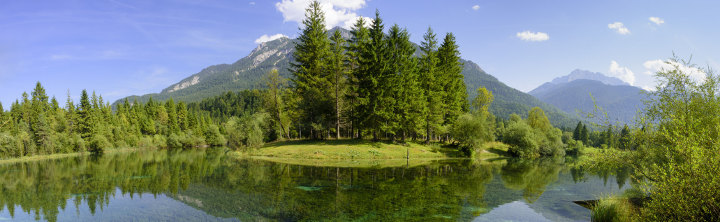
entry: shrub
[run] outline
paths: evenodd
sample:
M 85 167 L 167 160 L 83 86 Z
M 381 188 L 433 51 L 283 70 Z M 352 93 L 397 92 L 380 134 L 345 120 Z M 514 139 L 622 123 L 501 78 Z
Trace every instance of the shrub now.
M 97 153 L 101 153 L 105 150 L 104 149 L 112 147 L 112 145 L 107 139 L 104 135 L 96 134 L 91 137 L 89 145 L 90 152 Z
M 507 126 L 503 135 L 503 142 L 511 146 L 508 151 L 511 155 L 521 157 L 535 157 L 539 155 L 539 146 L 537 142 L 537 139 L 532 129 L 529 125 L 522 121 L 512 122 Z
M 483 144 L 490 141 L 494 141 L 495 138 L 494 133 L 494 121 L 488 120 L 488 116 L 485 112 L 477 115 L 468 114 L 464 114 L 458 117 L 451 131 L 454 139 L 460 143 L 461 151 L 467 156 L 473 156 L 482 145 Z

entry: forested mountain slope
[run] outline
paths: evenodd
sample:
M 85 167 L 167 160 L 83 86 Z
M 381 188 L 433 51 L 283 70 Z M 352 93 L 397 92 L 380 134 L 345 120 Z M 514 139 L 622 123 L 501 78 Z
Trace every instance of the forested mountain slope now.
M 151 97 L 155 100 L 165 100 L 172 97 L 175 101 L 196 102 L 209 97 L 216 96 L 228 91 L 234 91 L 246 89 L 263 88 L 261 79 L 264 74 L 273 69 L 277 69 L 281 77 L 290 78 L 291 76 L 288 70 L 295 44 L 294 39 L 282 38 L 262 43 L 247 56 L 232 64 L 223 64 L 211 66 L 178 82 L 164 89 L 159 93 L 155 93 L 138 96 L 125 97 L 132 102 L 135 98 L 140 102 L 145 102 Z M 466 85 L 470 98 L 474 98 L 478 87 L 483 86 L 493 92 L 495 100 L 490 109 L 496 116 L 507 118 L 510 114 L 515 113 L 525 116 L 532 107 L 538 106 L 545 110 L 550 120 L 557 126 L 573 126 L 577 122 L 561 110 L 542 102 L 534 97 L 506 85 L 484 71 L 476 64 L 468 60 L 462 60 L 464 67 L 462 73 L 465 78 Z M 341 28 L 335 28 L 341 30 L 345 38 L 349 37 L 349 31 Z M 122 98 L 112 105 L 121 102 L 126 98 Z M 420 54 L 418 49 L 416 55 Z
M 572 115 L 580 113 L 590 113 L 595 111 L 595 105 L 601 108 L 607 115 L 607 119 L 613 123 L 617 122 L 626 123 L 632 123 L 638 111 L 643 109 L 644 105 L 642 101 L 646 96 L 643 89 L 625 84 L 626 85 L 611 85 L 596 80 L 582 79 L 575 79 L 575 80 L 558 84 L 550 82 L 543 85 L 529 92 L 533 96 L 546 103 L 554 106 Z M 603 113 L 596 113 L 601 115 Z

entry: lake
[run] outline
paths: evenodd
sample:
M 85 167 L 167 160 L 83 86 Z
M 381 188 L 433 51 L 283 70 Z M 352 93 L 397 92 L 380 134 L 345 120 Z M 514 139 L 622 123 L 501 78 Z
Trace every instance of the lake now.
M 348 168 L 293 165 L 227 156 L 227 149 L 215 149 L 180 151 L 144 151 L 106 154 L 101 156 L 83 156 L 52 160 L 0 165 L 0 220 L 45 221 L 305 221 L 588 221 L 591 212 L 571 201 L 594 199 L 616 193 L 630 187 L 627 170 L 609 170 L 605 172 L 589 172 L 572 166 L 572 161 L 563 159 L 474 161 L 470 160 L 437 160 L 424 165 L 380 168 Z

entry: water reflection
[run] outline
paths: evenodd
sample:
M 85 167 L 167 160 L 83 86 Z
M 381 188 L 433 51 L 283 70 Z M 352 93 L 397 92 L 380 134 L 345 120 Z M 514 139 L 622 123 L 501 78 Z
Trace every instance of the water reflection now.
M 108 154 L 101 157 L 80 157 L 0 166 L 0 206 L 4 206 L 0 218 L 47 220 L 118 220 L 129 217 L 146 220 L 216 220 L 220 219 L 300 221 L 305 220 L 353 220 L 376 221 L 403 220 L 442 220 L 481 221 L 497 219 L 522 220 L 524 215 L 555 221 L 589 219 L 589 211 L 573 204 L 573 200 L 592 199 L 624 188 L 630 171 L 624 169 L 592 172 L 572 167 L 563 159 L 527 160 L 503 160 L 491 162 L 476 162 L 468 160 L 436 161 L 425 166 L 382 168 L 347 168 L 302 166 L 227 157 L 222 149 L 187 151 L 149 151 L 130 153 Z

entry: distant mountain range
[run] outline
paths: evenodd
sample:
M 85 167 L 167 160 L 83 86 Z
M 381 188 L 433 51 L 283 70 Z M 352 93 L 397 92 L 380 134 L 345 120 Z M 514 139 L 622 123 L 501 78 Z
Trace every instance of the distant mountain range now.
M 639 111 L 643 109 L 644 105 L 642 101 L 646 98 L 645 90 L 632 86 L 616 78 L 606 76 L 600 73 L 594 73 L 589 71 L 579 70 L 575 70 L 568 75 L 556 78 L 552 81 L 543 84 L 529 93 L 540 100 L 556 107 L 572 115 L 576 115 L 583 116 L 583 114 L 595 112 L 595 105 L 601 108 L 607 115 L 607 119 L 613 123 L 617 122 L 626 123 L 632 123 Z M 596 114 L 603 115 L 602 113 L 594 113 Z
M 277 69 L 282 77 L 291 78 L 291 74 L 288 70 L 295 44 L 295 39 L 282 38 L 259 44 L 249 55 L 231 64 L 223 64 L 210 66 L 164 89 L 159 93 L 155 93 L 138 96 L 125 97 L 132 102 L 135 98 L 140 102 L 145 102 L 152 98 L 158 100 L 165 100 L 172 97 L 175 101 L 196 102 L 209 97 L 216 96 L 228 91 L 235 91 L 247 89 L 263 88 L 261 77 L 272 69 Z M 474 62 L 462 59 L 464 66 L 462 73 L 464 75 L 469 97 L 474 98 L 478 87 L 482 86 L 493 92 L 495 99 L 489 109 L 497 116 L 506 118 L 513 113 L 526 116 L 529 110 L 536 106 L 541 107 L 555 126 L 574 126 L 577 120 L 559 109 L 547 104 L 528 94 L 510 87 L 506 85 L 484 71 Z M 341 28 L 334 28 L 340 30 L 347 39 L 350 35 L 349 31 Z M 114 105 L 123 101 L 125 98 L 115 101 Z M 420 55 L 419 49 L 416 55 Z

